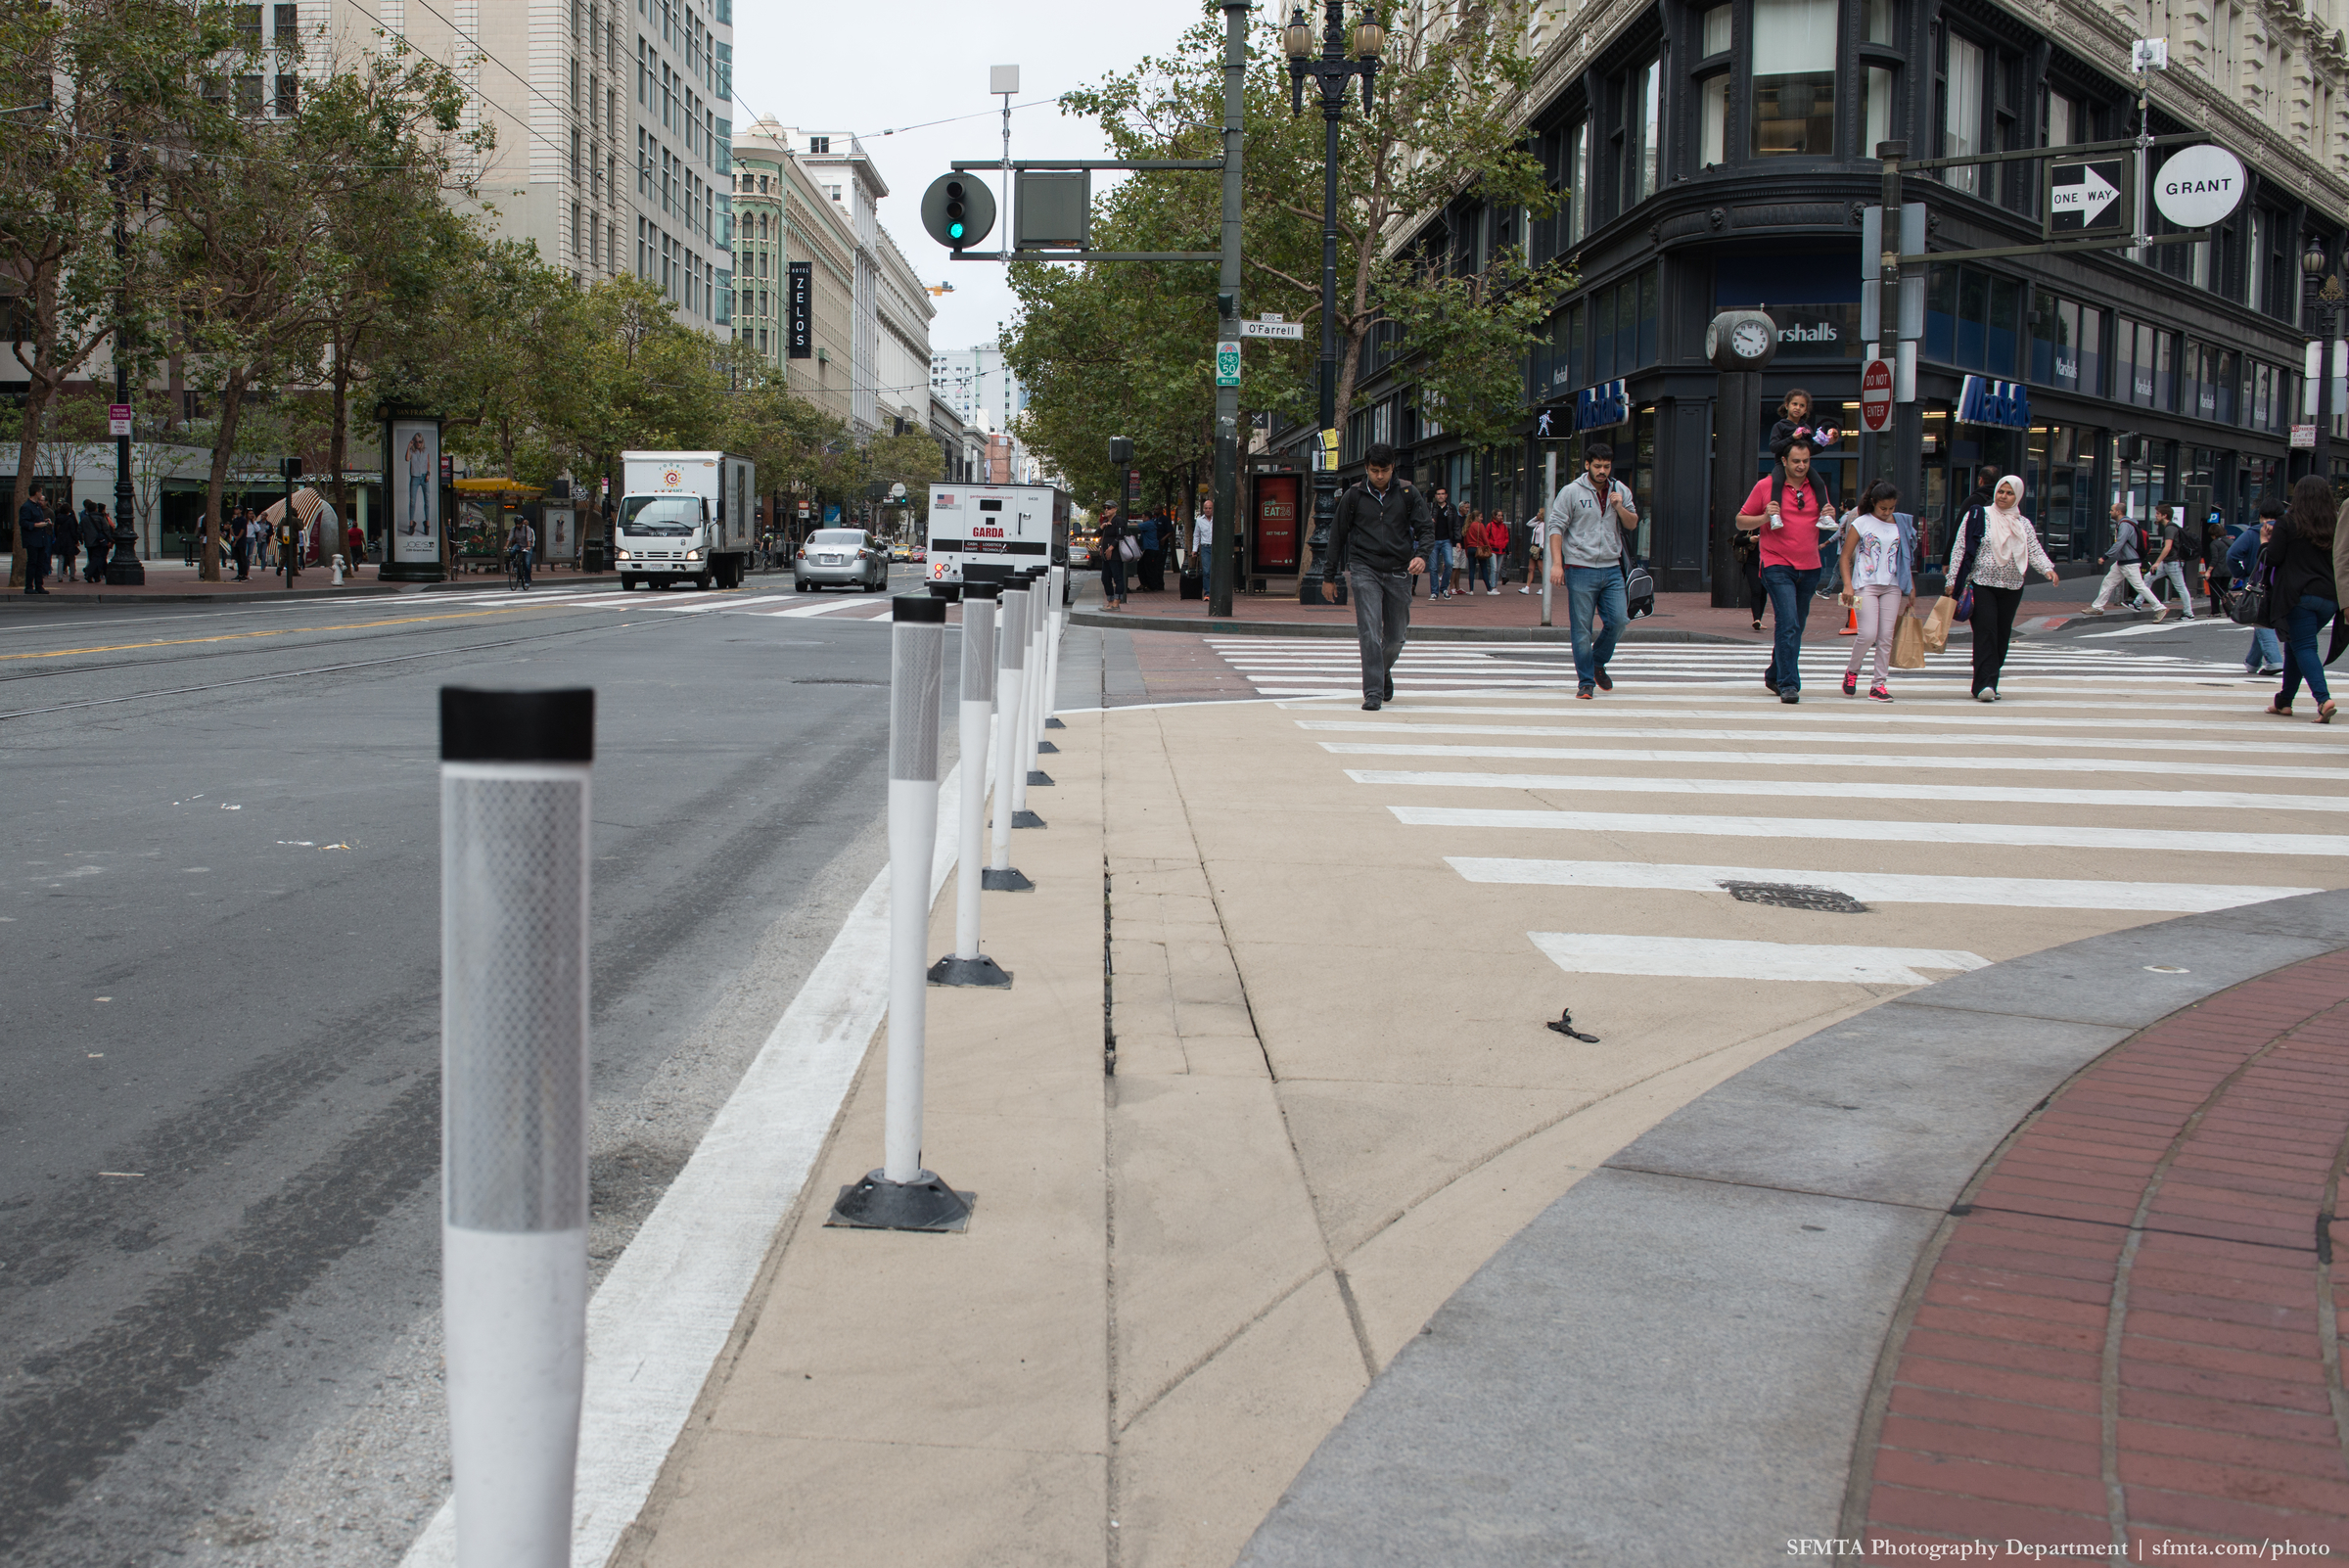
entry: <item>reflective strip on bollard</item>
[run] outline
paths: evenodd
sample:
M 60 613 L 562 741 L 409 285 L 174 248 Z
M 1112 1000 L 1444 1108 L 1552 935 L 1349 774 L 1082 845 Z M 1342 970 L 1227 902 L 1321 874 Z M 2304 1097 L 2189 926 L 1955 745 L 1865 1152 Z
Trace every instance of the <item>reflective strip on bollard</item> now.
M 959 1194 L 922 1166 L 922 1140 L 930 871 L 934 856 L 940 771 L 940 706 L 946 601 L 924 594 L 894 598 L 889 796 L 890 911 L 889 999 L 884 1118 L 884 1164 L 859 1182 L 841 1188 L 827 1224 L 860 1228 L 959 1230 L 967 1226 L 971 1194 Z
M 956 934 L 953 953 L 932 965 L 927 977 L 932 984 L 954 986 L 1009 986 L 1012 977 L 980 951 L 986 798 L 989 784 L 988 744 L 996 684 L 994 630 L 999 583 L 965 581 L 961 597 L 960 696 L 958 721 L 962 761 L 956 887 Z
M 561 1568 L 568 1564 L 584 1359 L 587 1217 L 589 795 L 595 695 L 590 690 L 490 691 L 445 688 L 440 692 L 442 838 L 442 1130 L 444 1333 L 459 1568 Z

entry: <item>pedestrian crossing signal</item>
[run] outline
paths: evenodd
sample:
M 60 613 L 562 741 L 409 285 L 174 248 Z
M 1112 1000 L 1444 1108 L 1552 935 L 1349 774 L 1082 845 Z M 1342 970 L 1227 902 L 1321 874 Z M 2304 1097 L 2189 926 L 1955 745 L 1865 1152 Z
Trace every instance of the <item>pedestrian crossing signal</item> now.
M 982 241 L 992 228 L 996 210 L 993 194 L 984 182 L 973 175 L 955 171 L 940 177 L 927 189 L 922 202 L 922 220 L 927 231 L 936 242 L 959 252 Z

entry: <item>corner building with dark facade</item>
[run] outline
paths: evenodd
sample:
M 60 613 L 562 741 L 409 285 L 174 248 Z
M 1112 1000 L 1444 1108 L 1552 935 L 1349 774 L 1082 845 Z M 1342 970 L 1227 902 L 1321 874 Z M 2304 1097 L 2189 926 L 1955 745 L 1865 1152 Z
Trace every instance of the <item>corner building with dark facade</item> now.
M 1786 390 L 1807 389 L 1819 418 L 1849 433 L 1822 459 L 1842 499 L 1882 474 L 1925 519 L 1935 560 L 1979 464 L 2027 478 L 2026 507 L 2057 562 L 2090 562 L 2103 547 L 2106 509 L 2120 498 L 2141 518 L 2164 500 L 2197 523 L 2215 508 L 2234 523 L 2304 469 L 2309 454 L 2289 449 L 2316 315 L 2300 258 L 2313 238 L 2338 266 L 2349 206 L 2349 0 L 2320 0 L 2315 12 L 2213 0 L 2113 9 L 2072 0 L 2011 8 L 1982 0 L 1731 0 L 1714 5 L 1605 0 L 1551 19 L 1526 130 L 1563 199 L 1548 217 L 1459 199 L 1407 239 L 1464 271 L 1518 244 L 1538 262 L 1571 256 L 1580 268 L 1529 361 L 1521 439 L 1478 454 L 1421 420 L 1405 346 L 1374 344 L 1345 438 L 1347 467 L 1376 438 L 1404 445 L 1418 479 L 1522 521 L 1578 470 L 1584 438 L 1607 438 L 1641 506 L 1640 549 L 1669 592 L 1709 587 L 1711 464 L 1718 458 L 1767 472 L 1765 450 L 1715 453 L 1720 379 L 1705 360 L 1705 325 L 1727 307 L 1765 307 L 1780 326 L 1756 429 L 1767 433 Z M 2250 190 L 2207 243 L 2017 257 L 1929 266 L 1913 406 L 1885 438 L 1860 438 L 1862 210 L 1880 200 L 1879 142 L 1906 140 L 1912 159 L 2121 139 L 2138 130 L 2131 41 L 2167 33 L 2171 68 L 2150 76 L 2153 133 L 2199 131 L 2243 159 Z M 2029 160 L 1909 176 L 1903 199 L 1927 204 L 1934 252 L 2038 243 L 2042 163 Z M 1959 420 L 1966 376 L 2026 384 L 2029 414 L 2021 429 Z M 1612 414 L 1617 381 L 1628 420 L 1578 433 L 1577 405 Z

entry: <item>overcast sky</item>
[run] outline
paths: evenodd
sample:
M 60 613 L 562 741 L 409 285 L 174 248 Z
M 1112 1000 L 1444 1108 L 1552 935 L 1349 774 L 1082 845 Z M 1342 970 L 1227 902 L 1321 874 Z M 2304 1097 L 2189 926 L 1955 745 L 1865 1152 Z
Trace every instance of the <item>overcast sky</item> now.
M 953 283 L 954 293 L 934 298 L 933 349 L 954 349 L 993 342 L 1015 303 L 997 263 L 951 261 L 921 228 L 918 207 L 923 190 L 956 159 L 996 159 L 1001 154 L 1000 99 L 989 96 L 989 67 L 1015 63 L 1023 69 L 1012 120 L 1013 158 L 1099 158 L 1109 154 L 1092 122 L 1062 115 L 1054 102 L 1060 94 L 1172 49 L 1181 32 L 1203 13 L 1195 0 L 1131 0 L 1108 5 L 1068 0 L 914 0 L 788 7 L 771 0 L 741 0 L 734 13 L 736 126 L 762 116 L 806 131 L 858 134 L 891 192 L 879 208 L 882 221 L 925 284 Z M 957 115 L 978 116 L 913 130 L 899 128 Z M 1001 214 L 988 245 L 999 242 Z

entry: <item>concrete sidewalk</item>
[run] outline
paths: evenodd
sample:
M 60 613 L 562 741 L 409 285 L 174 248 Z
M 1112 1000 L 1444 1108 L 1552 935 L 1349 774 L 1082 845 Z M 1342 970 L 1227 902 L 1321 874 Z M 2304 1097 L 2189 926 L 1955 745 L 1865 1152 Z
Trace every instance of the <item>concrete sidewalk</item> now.
M 2330 912 L 2258 964 L 2226 933 L 2293 922 L 2278 896 L 2344 881 L 2334 839 L 2277 832 L 2258 865 L 2189 853 L 2177 884 L 2114 884 L 2090 792 L 1984 812 L 2007 837 L 1941 840 L 1949 802 L 1868 794 L 1852 841 L 1725 843 L 1748 818 L 1612 816 L 1578 835 L 1533 833 L 1544 811 L 1482 811 L 1604 782 L 1531 776 L 1512 794 L 1481 772 L 1428 795 L 1429 777 L 1353 777 L 1316 732 L 1358 727 L 1349 707 L 1231 703 L 1073 712 L 1029 804 L 1050 824 L 1012 841 L 1035 893 L 988 895 L 988 949 L 1017 977 L 1009 992 L 931 992 L 926 1164 L 980 1199 L 966 1235 L 902 1235 L 823 1228 L 832 1194 L 879 1163 L 884 1041 L 878 1038 L 699 1406 L 615 1561 L 633 1564 L 1138 1564 L 1329 1563 L 1758 1562 L 1762 1537 L 1834 1536 L 1873 1375 L 1919 1252 L 1971 1172 L 2050 1086 L 2151 1016 L 2083 1029 L 2059 1008 L 2017 1005 L 1950 1058 L 1990 1087 L 1957 1135 L 1930 1136 L 1936 1100 L 1894 1058 L 1921 1016 L 1943 1021 L 2024 959 L 2092 936 L 2129 954 L 2151 909 L 2252 903 L 2198 934 L 2188 966 L 2223 985 L 2342 945 Z M 1849 1266 L 1848 1301 L 1812 1305 L 1810 1276 L 1755 1253 L 1755 1223 L 1710 1160 L 1717 1135 L 1680 1137 L 1701 1220 L 1619 1218 L 1613 1240 L 1560 1250 L 1543 1241 L 1582 1193 L 1666 1179 L 1621 1163 L 1707 1105 L 1756 1129 L 1765 1149 L 1840 1163 L 1854 1139 L 1894 1171 L 1931 1155 L 1920 1196 L 1822 1193 L 1861 1217 L 1821 1254 Z M 1907 703 L 1979 731 L 1981 769 L 2013 724 L 2080 724 L 2078 770 L 2141 765 L 2097 756 L 2103 701 L 2050 693 L 2020 720 L 1943 694 Z M 1793 873 L 1644 862 L 1747 858 L 1890 891 L 1886 904 L 1749 901 L 1719 877 L 1793 882 Z M 1626 945 L 1729 953 L 1726 968 L 1571 968 L 1538 928 L 1562 924 Z M 1589 1448 L 1650 1526 L 1650 1547 L 1571 1534 L 1591 1489 L 1557 1486 Z M 1884 1127 L 1840 1132 L 1838 1030 L 1866 1029 Z M 1707 721 L 1641 694 L 1593 708 L 1521 706 L 1534 724 Z M 1772 776 L 1782 811 L 1831 790 L 1835 760 L 1788 753 Z M 2243 722 L 2185 683 L 2146 697 L 2146 722 Z M 1754 701 L 1739 720 L 1815 750 L 1822 718 Z M 1659 1237 L 1728 1252 L 1611 1277 L 1593 1260 L 1641 1259 Z M 2153 844 L 2208 824 L 2185 798 L 2132 813 Z M 1487 1431 L 1522 1417 L 1549 1445 L 1527 1476 Z M 2006 878 L 1947 902 L 1904 874 L 1980 869 Z M 1821 961 L 1820 972 L 1758 983 L 1736 967 L 1756 949 Z M 1602 1339 L 1561 1347 L 1542 1337 L 1570 1298 Z M 1540 1373 L 1599 1390 L 1566 1428 Z M 1801 1040 L 1811 1084 L 1747 1073 Z M 1749 771 L 1756 756 L 1678 754 L 1689 775 Z M 1801 1412 L 1758 1429 L 1729 1417 L 1776 1399 Z M 1851 908 L 1880 947 L 1827 947 Z M 930 949 L 950 947 L 952 883 L 937 902 Z M 1655 1533 L 1675 1508 L 1730 1535 Z M 1564 1000 L 1595 1045 L 1544 1031 Z M 1911 1001 L 1925 974 L 1991 966 Z M 1592 761 L 1645 768 L 1672 759 L 1593 752 Z M 1495 859 L 1583 850 L 1606 862 Z M 2048 762 L 2014 741 L 2018 783 Z M 2191 880 L 2257 873 L 2276 888 Z

